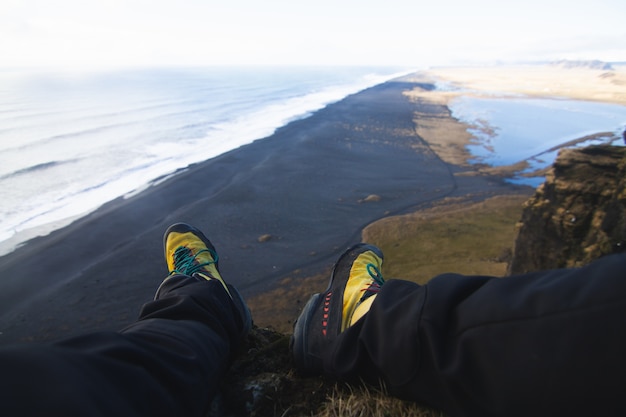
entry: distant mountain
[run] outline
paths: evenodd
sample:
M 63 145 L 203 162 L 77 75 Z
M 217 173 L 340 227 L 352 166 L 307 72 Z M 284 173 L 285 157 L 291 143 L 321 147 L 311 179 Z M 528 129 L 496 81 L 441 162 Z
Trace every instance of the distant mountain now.
M 602 70 L 608 70 L 606 71 L 614 70 L 610 63 L 608 63 L 598 60 L 559 60 L 551 63 L 551 65 L 556 66 L 563 68 L 569 69 L 582 68 Z

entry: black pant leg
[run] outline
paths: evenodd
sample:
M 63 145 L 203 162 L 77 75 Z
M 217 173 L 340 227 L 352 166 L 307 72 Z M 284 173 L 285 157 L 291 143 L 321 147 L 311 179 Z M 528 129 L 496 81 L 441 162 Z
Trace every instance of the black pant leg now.
M 614 255 L 597 261 L 581 269 L 558 270 L 501 278 L 446 274 L 435 278 L 424 286 L 402 281 L 387 281 L 365 317 L 341 335 L 325 359 L 326 371 L 341 378 L 362 378 L 371 383 L 382 380 L 392 394 L 436 407 L 454 416 L 531 416 L 626 415 L 626 403 L 623 399 L 626 388 L 626 255 Z
M 0 400 L 3 415 L 12 416 L 149 416 L 196 416 L 203 415 L 216 391 L 218 382 L 227 369 L 231 355 L 239 342 L 243 325 L 240 315 L 220 283 L 216 281 L 200 281 L 184 276 L 176 276 L 161 288 L 158 300 L 146 304 L 142 310 L 139 321 L 120 332 L 101 332 L 73 338 L 50 345 L 30 345 L 0 349 Z

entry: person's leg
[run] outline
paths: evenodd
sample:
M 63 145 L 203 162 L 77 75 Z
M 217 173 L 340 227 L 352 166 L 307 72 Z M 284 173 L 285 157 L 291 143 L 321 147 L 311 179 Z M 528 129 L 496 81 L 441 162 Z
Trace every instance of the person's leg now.
M 6 415 L 97 415 L 150 416 L 172 415 L 199 416 L 205 413 L 234 352 L 250 326 L 250 315 L 242 299 L 232 286 L 224 284 L 215 265 L 206 256 L 213 257 L 214 249 L 197 256 L 203 245 L 192 237 L 199 231 L 178 225 L 175 244 L 190 248 L 190 256 L 179 256 L 177 267 L 168 264 L 173 274 L 166 279 L 159 289 L 155 300 L 146 304 L 142 310 L 138 321 L 120 332 L 100 332 L 70 339 L 46 346 L 18 346 L 0 350 L 0 402 Z M 180 262 L 187 260 L 188 264 L 180 268 Z M 166 238 L 166 258 L 168 244 Z
M 504 278 L 443 274 L 423 286 L 404 281 L 392 280 L 385 283 L 365 316 L 337 336 L 323 353 L 323 371 L 342 379 L 363 379 L 373 384 L 382 382 L 393 395 L 427 404 L 456 416 L 521 415 L 625 415 L 626 405 L 621 398 L 626 389 L 626 272 L 626 255 L 618 255 L 602 259 L 582 269 L 557 270 Z

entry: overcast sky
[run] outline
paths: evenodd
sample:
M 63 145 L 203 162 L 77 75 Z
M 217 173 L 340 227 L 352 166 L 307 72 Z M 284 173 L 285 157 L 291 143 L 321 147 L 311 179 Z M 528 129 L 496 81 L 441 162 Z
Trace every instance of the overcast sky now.
M 388 65 L 421 66 L 475 62 L 559 59 L 598 59 L 610 61 L 626 61 L 626 0 L 529 0 L 514 2 L 496 0 L 236 0 L 0 0 L 0 67 L 44 66 L 49 67 L 94 67 L 188 65 L 311 65 Z

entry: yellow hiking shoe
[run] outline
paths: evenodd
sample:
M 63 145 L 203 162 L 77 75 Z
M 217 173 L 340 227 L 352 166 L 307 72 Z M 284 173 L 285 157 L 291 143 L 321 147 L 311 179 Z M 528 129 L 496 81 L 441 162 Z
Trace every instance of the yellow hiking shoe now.
M 191 276 L 197 275 L 207 280 L 215 279 L 221 282 L 225 289 L 230 293 L 218 270 L 218 255 L 213 245 L 205 235 L 199 230 L 185 223 L 178 223 L 169 227 L 164 235 L 164 253 L 169 273 L 171 275 L 179 274 Z
M 294 326 L 294 332 L 290 344 L 296 367 L 303 372 L 317 374 L 323 371 L 322 357 L 324 352 L 337 337 L 342 332 L 355 323 L 367 313 L 371 304 L 384 282 L 381 271 L 383 260 L 383 255 L 380 249 L 372 245 L 364 244 L 357 244 L 342 254 L 333 269 L 328 287 L 324 293 L 313 295 L 303 309 Z
M 170 275 L 164 282 L 170 277 L 181 274 L 203 280 L 216 280 L 220 282 L 232 300 L 240 314 L 243 324 L 242 337 L 246 335 L 252 326 L 252 321 L 250 311 L 243 298 L 234 286 L 226 283 L 219 272 L 218 261 L 218 256 L 214 246 L 206 236 L 199 230 L 185 223 L 178 223 L 169 227 L 164 234 L 164 253 L 168 269 Z M 161 292 L 159 288 L 157 295 Z

